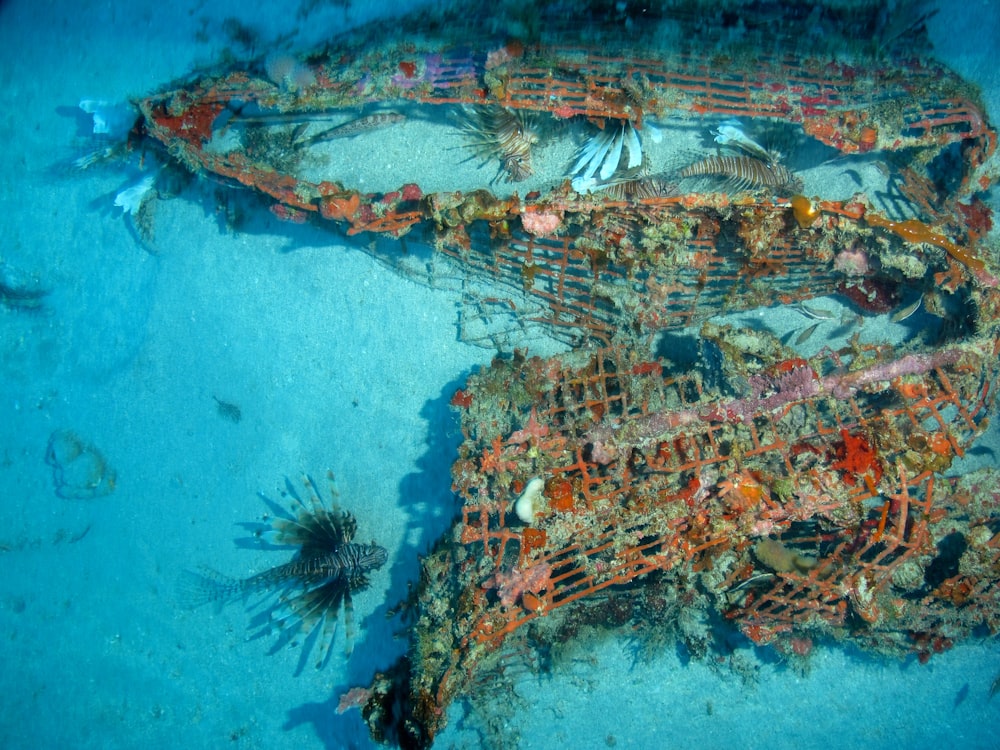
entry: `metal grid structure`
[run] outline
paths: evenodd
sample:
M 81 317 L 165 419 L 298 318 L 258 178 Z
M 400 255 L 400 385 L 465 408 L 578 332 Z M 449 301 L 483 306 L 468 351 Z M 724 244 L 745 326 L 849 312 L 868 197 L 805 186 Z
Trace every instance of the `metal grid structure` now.
M 600 59 L 583 64 L 581 51 L 539 49 L 486 71 L 481 55 L 449 58 L 447 50 L 419 55 L 407 43 L 349 61 L 328 62 L 315 68 L 316 90 L 291 94 L 267 80 L 241 71 L 207 77 L 141 101 L 142 129 L 188 167 L 255 189 L 273 198 L 277 215 L 299 221 L 311 216 L 342 225 L 350 235 L 366 232 L 399 237 L 419 227 L 436 248 L 459 259 L 471 272 L 526 291 L 551 310 L 546 321 L 557 329 L 574 328 L 567 337 L 607 339 L 607 331 L 635 321 L 651 329 L 690 324 L 720 311 L 758 307 L 763 296 L 753 282 L 762 278 L 788 302 L 840 291 L 846 279 L 829 261 L 859 241 L 871 252 L 898 251 L 901 237 L 907 253 L 923 257 L 929 246 L 949 250 L 977 238 L 975 221 L 958 207 L 977 207 L 975 193 L 991 183 L 996 171 L 996 137 L 960 80 L 931 63 L 892 68 L 885 64 L 870 75 L 828 63 L 755 65 L 748 71 L 719 73 L 710 59 Z M 653 195 L 577 194 L 565 183 L 538 195 L 499 197 L 485 189 L 425 195 L 416 178 L 387 193 L 366 193 L 331 181 L 312 183 L 240 149 L 220 151 L 210 147 L 219 117 L 251 102 L 284 118 L 403 98 L 429 106 L 457 103 L 544 109 L 560 118 L 691 117 L 691 113 L 751 114 L 801 126 L 808 134 L 846 154 L 876 150 L 894 154 L 895 195 L 815 202 L 816 221 L 797 227 L 792 200 L 774 197 L 684 192 L 661 184 Z M 957 148 L 956 182 L 943 194 L 926 166 Z M 544 232 L 524 230 L 526 219 L 547 219 L 557 228 Z M 505 81 L 499 100 L 481 83 L 498 75 Z M 562 79 L 539 73 L 538 57 L 558 66 Z M 958 257 L 972 267 L 979 267 L 974 249 Z M 690 73 L 651 75 L 679 65 Z M 892 284 L 914 281 L 885 273 Z M 903 221 L 916 222 L 909 233 L 899 228 Z
M 419 658 L 412 671 L 415 706 L 422 723 L 434 729 L 442 722 L 437 709 L 468 690 L 501 654 L 503 641 L 531 623 L 544 622 L 530 636 L 538 642 L 557 637 L 612 589 L 629 600 L 633 617 L 652 617 L 659 604 L 638 585 L 646 581 L 686 593 L 686 608 L 722 614 L 755 643 L 808 651 L 816 639 L 848 640 L 885 653 L 930 656 L 986 624 L 996 631 L 1000 593 L 995 573 L 1000 557 L 1000 502 L 993 473 L 969 478 L 964 490 L 938 475 L 968 449 L 986 426 L 997 374 L 995 341 L 987 338 L 923 354 L 864 347 L 847 357 L 826 352 L 810 360 L 793 358 L 776 363 L 747 386 L 747 393 L 728 398 L 704 388 L 698 375 L 668 375 L 657 361 L 643 361 L 619 347 L 553 358 L 500 362 L 473 377 L 456 397 L 466 438 L 452 472 L 463 506 L 451 540 L 424 563 L 429 576 L 426 595 L 453 605 L 445 610 L 425 602 L 416 631 Z M 541 481 L 527 512 L 517 509 L 536 477 Z

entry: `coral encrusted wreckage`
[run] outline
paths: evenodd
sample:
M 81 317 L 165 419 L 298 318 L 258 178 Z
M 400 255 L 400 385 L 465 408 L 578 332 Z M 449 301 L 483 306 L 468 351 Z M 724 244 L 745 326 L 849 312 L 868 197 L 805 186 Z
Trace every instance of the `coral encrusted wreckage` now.
M 282 220 L 336 226 L 348 236 L 366 235 L 364 247 L 401 268 L 405 247 L 373 238 L 400 238 L 429 247 L 436 267 L 488 293 L 468 293 L 462 335 L 505 352 L 454 393 L 463 439 L 451 476 L 461 505 L 454 525 L 422 562 L 409 655 L 343 702 L 360 707 L 376 738 L 429 747 L 455 699 L 474 693 L 501 660 L 575 639 L 584 625 L 626 629 L 654 642 L 670 632 L 698 656 L 727 647 L 703 623 L 723 623 L 746 643 L 802 658 L 819 642 L 845 642 L 874 652 L 924 661 L 962 639 L 1000 631 L 1000 495 L 996 471 L 972 464 L 995 407 L 1000 343 L 1000 264 L 987 194 L 998 177 L 997 137 L 973 88 L 925 54 L 921 18 L 888 22 L 877 2 L 805 2 L 802 16 L 784 12 L 781 23 L 747 24 L 744 37 L 666 10 L 633 28 L 610 10 L 582 34 L 542 8 L 531 6 L 519 40 L 474 15 L 446 14 L 410 38 L 387 38 L 381 26 L 358 29 L 295 61 L 298 85 L 265 76 L 258 63 L 202 75 L 138 101 L 146 140 L 193 171 L 258 191 Z M 733 316 L 751 311 L 779 314 L 786 307 L 813 320 L 797 337 Z M 364 155 L 379 146 L 407 153 L 399 172 L 358 173 Z M 535 329 L 565 344 L 562 354 L 537 356 L 509 335 Z M 317 515 L 324 533 L 350 548 L 347 516 Z M 319 115 L 351 137 L 305 136 Z M 349 565 L 360 574 L 384 562 L 374 546 Z M 820 9 L 828 28 L 821 40 L 809 32 L 808 9 Z M 354 131 L 359 111 L 380 113 L 379 128 Z M 213 590 L 230 594 L 258 584 L 225 582 Z M 314 561 L 304 539 L 299 567 Z M 853 41 L 872 28 L 879 35 L 865 44 Z M 879 332 L 906 327 L 893 341 Z M 850 63 L 830 51 L 850 49 Z

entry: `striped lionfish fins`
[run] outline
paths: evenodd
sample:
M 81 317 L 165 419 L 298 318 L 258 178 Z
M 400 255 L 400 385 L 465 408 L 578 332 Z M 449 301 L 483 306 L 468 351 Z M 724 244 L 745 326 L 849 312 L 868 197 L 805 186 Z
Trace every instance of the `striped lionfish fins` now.
M 801 180 L 781 163 L 781 154 L 765 148 L 744 133 L 739 121 L 730 120 L 723 122 L 713 133 L 717 144 L 730 149 L 731 153 L 721 153 L 704 158 L 680 170 L 679 178 L 709 177 L 723 179 L 728 190 L 739 191 L 767 189 L 780 193 L 795 193 L 802 189 Z
M 296 672 L 301 672 L 310 655 L 315 654 L 315 667 L 322 668 L 329 660 L 341 610 L 344 614 L 347 634 L 346 654 L 351 654 L 353 634 L 353 594 L 368 587 L 367 573 L 383 566 L 387 560 L 388 552 L 376 543 L 360 544 L 352 542 L 357 526 L 355 516 L 334 506 L 326 507 L 310 478 L 303 481 L 307 494 L 305 501 L 287 479 L 285 496 L 292 500 L 288 509 L 265 497 L 265 501 L 274 514 L 268 525 L 244 524 L 253 530 L 256 542 L 298 548 L 290 561 L 244 579 L 231 578 L 209 568 L 184 572 L 181 581 L 181 599 L 189 608 L 212 602 L 218 610 L 229 601 L 259 593 L 266 597 L 250 606 L 256 611 L 251 620 L 252 639 L 263 637 L 277 630 L 279 634 L 270 651 L 275 653 L 286 645 L 304 645 Z M 331 478 L 331 500 L 337 499 Z M 265 596 L 277 593 L 274 599 Z
M 745 190 L 764 187 L 781 190 L 795 183 L 797 179 L 788 169 L 779 163 L 772 161 L 766 162 L 756 157 L 744 155 L 722 155 L 708 157 L 686 167 L 679 172 L 681 178 L 704 176 L 721 177 L 734 189 Z
M 638 133 L 630 121 L 624 120 L 619 123 L 608 123 L 603 130 L 585 142 L 578 151 L 577 158 L 569 172 L 574 190 L 578 192 L 588 192 L 600 189 L 610 183 L 638 176 L 643 166 L 643 155 L 641 143 Z

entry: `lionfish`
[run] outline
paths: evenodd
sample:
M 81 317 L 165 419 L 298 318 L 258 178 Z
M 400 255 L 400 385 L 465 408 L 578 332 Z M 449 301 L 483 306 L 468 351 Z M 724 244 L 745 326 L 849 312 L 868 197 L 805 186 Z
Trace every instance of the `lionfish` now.
M 340 609 L 344 609 L 347 645 L 345 651 L 350 656 L 353 639 L 353 594 L 368 587 L 367 573 L 382 567 L 388 559 L 387 549 L 375 544 L 357 544 L 352 541 L 358 524 L 351 513 L 324 504 L 309 476 L 302 478 L 309 500 L 303 501 L 290 481 L 286 478 L 286 495 L 291 498 L 291 508 L 287 510 L 261 493 L 261 498 L 276 515 L 268 524 L 242 524 L 267 548 L 298 547 L 291 561 L 244 579 L 234 579 L 203 566 L 199 573 L 187 571 L 180 590 L 191 608 L 212 602 L 219 607 L 235 599 L 261 594 L 264 599 L 250 608 L 264 607 L 251 620 L 252 638 L 264 637 L 276 626 L 281 633 L 269 652 L 273 654 L 286 645 L 297 645 L 299 636 L 304 636 L 305 645 L 296 672 L 300 673 L 311 650 L 317 649 L 316 669 L 324 667 L 329 661 Z M 335 502 L 337 494 L 329 474 L 331 499 Z M 278 592 L 277 601 L 271 601 L 268 594 Z M 244 539 L 240 546 L 248 546 Z
M 590 192 L 625 181 L 632 181 L 641 176 L 644 165 L 642 146 L 638 132 L 630 121 L 624 120 L 616 124 L 607 123 L 599 133 L 586 141 L 578 151 L 576 160 L 569 172 L 574 190 L 581 193 Z
M 495 158 L 500 161 L 497 177 L 506 172 L 506 182 L 520 182 L 532 176 L 534 172 L 531 162 L 531 149 L 540 140 L 538 124 L 533 117 L 519 110 L 515 111 L 503 107 L 478 106 L 465 109 L 462 129 L 475 153 L 486 161 Z
M 679 173 L 680 178 L 701 177 L 722 177 L 732 190 L 745 190 L 768 188 L 781 193 L 796 193 L 802 190 L 802 181 L 781 163 L 781 154 L 765 148 L 747 136 L 738 121 L 725 121 L 714 132 L 716 143 L 731 147 L 738 153 L 732 154 L 720 154 L 708 157 L 683 168 Z

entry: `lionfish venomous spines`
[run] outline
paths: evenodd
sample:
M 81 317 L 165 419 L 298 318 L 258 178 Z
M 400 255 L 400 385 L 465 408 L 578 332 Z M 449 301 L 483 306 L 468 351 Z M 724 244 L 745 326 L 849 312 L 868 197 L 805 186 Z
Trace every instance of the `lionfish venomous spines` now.
M 320 498 L 312 481 L 307 476 L 303 483 L 309 494 L 308 502 L 302 500 L 291 483 L 286 480 L 287 495 L 293 499 L 289 510 L 261 495 L 275 514 L 268 527 L 256 526 L 255 537 L 271 546 L 290 546 L 298 548 L 292 560 L 245 579 L 230 578 L 208 568 L 202 568 L 200 573 L 187 573 L 182 592 L 191 607 L 214 601 L 219 607 L 234 599 L 279 592 L 278 599 L 269 605 L 258 603 L 250 608 L 263 607 L 251 621 L 252 637 L 264 637 L 276 627 L 281 632 L 270 653 L 275 653 L 284 645 L 295 645 L 301 635 L 305 644 L 296 673 L 301 671 L 309 653 L 315 648 L 317 654 L 316 667 L 321 668 L 329 661 L 340 609 L 344 610 L 347 640 L 346 653 L 351 654 L 353 634 L 353 594 L 368 587 L 367 573 L 385 565 L 388 550 L 376 544 L 359 544 L 352 541 L 357 528 L 355 516 L 334 506 L 328 508 Z M 331 498 L 336 498 L 331 476 Z
M 783 165 L 774 160 L 765 161 L 756 157 L 747 155 L 717 155 L 708 157 L 686 167 L 679 172 L 680 178 L 701 177 L 720 177 L 725 179 L 727 185 L 734 190 L 748 190 L 760 188 L 769 188 L 779 192 L 798 192 L 801 188 L 801 181 Z
M 581 193 L 592 192 L 620 182 L 634 180 L 642 176 L 645 166 L 641 142 L 638 132 L 630 121 L 624 120 L 619 122 L 607 122 L 601 131 L 587 140 L 578 150 L 576 160 L 569 171 L 573 189 Z
M 520 110 L 515 111 L 504 107 L 492 106 L 477 106 L 464 109 L 463 131 L 476 155 L 487 161 L 497 158 L 500 162 L 497 177 L 504 173 L 507 182 L 520 182 L 530 177 L 534 174 L 531 160 L 531 148 L 539 142 L 538 124 L 532 116 Z

